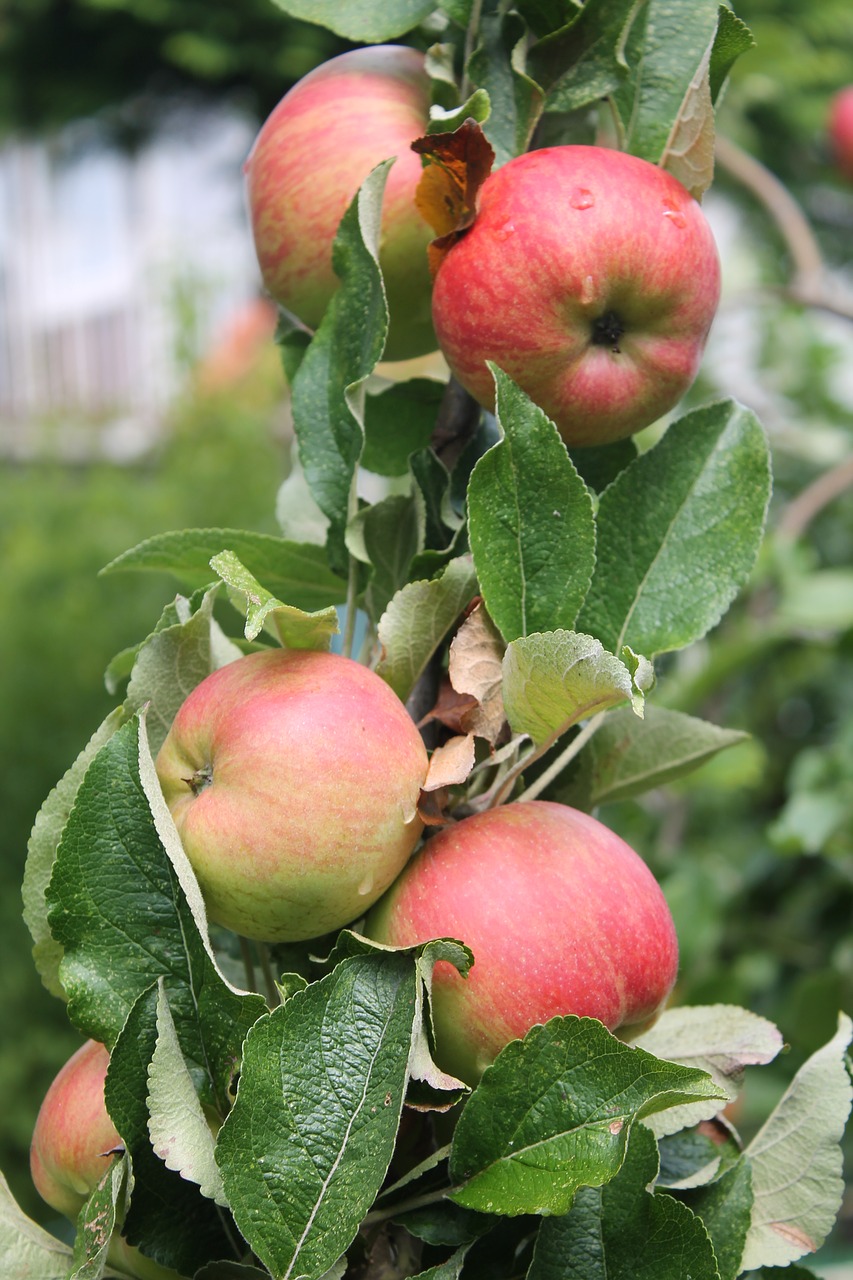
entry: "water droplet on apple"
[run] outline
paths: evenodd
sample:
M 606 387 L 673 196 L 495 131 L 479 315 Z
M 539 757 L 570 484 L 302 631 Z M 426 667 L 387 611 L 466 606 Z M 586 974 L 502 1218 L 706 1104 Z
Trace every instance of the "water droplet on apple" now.
M 365 896 L 371 893 L 373 889 L 374 881 L 373 873 L 369 872 L 364 878 L 358 886 L 357 892 L 361 896 Z
M 664 217 L 669 219 L 674 226 L 683 229 L 686 225 L 686 219 L 683 213 L 678 210 L 665 208 L 663 214 Z
M 595 203 L 595 198 L 592 192 L 584 188 L 577 188 L 571 195 L 569 202 L 572 207 L 578 210 L 584 210 L 593 207 Z
M 507 240 L 514 234 L 515 230 L 514 224 L 511 219 L 506 219 L 504 222 L 496 226 L 494 233 L 496 238 L 501 241 Z

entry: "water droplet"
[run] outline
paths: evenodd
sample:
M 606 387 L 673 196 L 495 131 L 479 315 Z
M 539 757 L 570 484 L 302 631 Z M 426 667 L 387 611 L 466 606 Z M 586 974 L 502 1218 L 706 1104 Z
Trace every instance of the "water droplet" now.
M 669 219 L 674 226 L 683 229 L 686 225 L 686 219 L 684 215 L 680 210 L 665 208 L 663 214 L 664 217 Z
M 368 873 L 358 886 L 357 893 L 362 896 L 365 896 L 371 893 L 373 888 L 374 880 L 372 871 Z
M 595 198 L 592 192 L 584 188 L 577 188 L 571 195 L 569 202 L 572 207 L 578 210 L 584 210 L 593 207 L 595 203 Z
M 502 242 L 508 239 L 515 233 L 515 226 L 511 219 L 506 219 L 504 222 L 496 226 L 494 232 L 496 238 Z

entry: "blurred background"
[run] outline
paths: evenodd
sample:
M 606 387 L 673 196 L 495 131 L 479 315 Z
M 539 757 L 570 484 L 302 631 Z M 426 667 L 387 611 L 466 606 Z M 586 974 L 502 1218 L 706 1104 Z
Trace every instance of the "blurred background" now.
M 41 1222 L 46 1212 L 31 1188 L 26 1160 L 30 1133 L 44 1090 L 79 1040 L 37 978 L 19 908 L 28 832 L 40 804 L 112 705 L 102 675 L 113 654 L 147 634 L 175 590 L 169 579 L 96 576 L 111 558 L 153 533 L 184 526 L 238 526 L 274 532 L 275 493 L 288 468 L 289 432 L 285 385 L 271 339 L 275 316 L 262 298 L 243 202 L 241 168 L 259 124 L 294 80 L 347 45 L 322 29 L 294 22 L 264 0 L 8 0 L 0 18 L 0 811 L 3 815 L 0 873 L 0 1163 L 22 1205 Z M 682 1001 L 740 1003 L 775 1020 L 793 1048 L 775 1065 L 750 1074 L 737 1123 L 749 1133 L 807 1055 L 833 1034 L 838 1008 L 853 1011 L 853 183 L 838 174 L 826 130 L 829 102 L 853 77 L 853 9 L 848 0 L 737 0 L 758 45 L 737 64 L 718 119 L 726 144 L 706 208 L 720 242 L 725 295 L 691 403 L 733 394 L 759 413 L 771 437 L 777 481 L 768 537 L 750 586 L 709 640 L 667 661 L 656 696 L 668 705 L 750 732 L 751 738 L 686 780 L 601 814 L 644 853 L 665 886 L 682 940 Z M 853 1195 L 821 1260 L 826 1275 L 853 1252 Z

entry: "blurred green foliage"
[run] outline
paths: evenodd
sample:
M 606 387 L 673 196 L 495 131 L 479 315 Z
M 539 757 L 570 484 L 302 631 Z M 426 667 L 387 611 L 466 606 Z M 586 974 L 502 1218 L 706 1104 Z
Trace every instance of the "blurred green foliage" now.
M 215 394 L 190 394 L 172 412 L 163 444 L 154 455 L 131 467 L 101 463 L 70 468 L 51 461 L 0 465 L 0 713 L 0 811 L 3 815 L 4 855 L 0 864 L 0 970 L 3 976 L 3 1036 L 0 1042 L 0 1095 L 5 1101 L 0 1120 L 0 1163 L 21 1203 L 42 1221 L 45 1211 L 30 1184 L 27 1151 L 38 1105 L 56 1070 L 80 1042 L 61 1006 L 42 989 L 31 958 L 31 940 L 21 918 L 20 889 L 29 830 L 39 806 L 115 701 L 104 689 L 103 671 L 115 652 L 147 635 L 176 589 L 168 577 L 98 576 L 99 570 L 116 555 L 155 532 L 195 525 L 245 527 L 274 532 L 274 496 L 286 469 L 287 448 L 282 438 L 282 381 L 270 343 L 273 369 L 256 371 L 255 381 Z
M 39 131 L 102 112 L 115 137 L 132 146 L 155 124 L 159 108 L 180 94 L 237 95 L 248 110 L 262 120 L 290 85 L 318 63 L 350 46 L 323 28 L 285 17 L 269 0 L 242 0 L 238 6 L 227 0 L 8 0 L 0 9 L 0 137 L 5 130 Z

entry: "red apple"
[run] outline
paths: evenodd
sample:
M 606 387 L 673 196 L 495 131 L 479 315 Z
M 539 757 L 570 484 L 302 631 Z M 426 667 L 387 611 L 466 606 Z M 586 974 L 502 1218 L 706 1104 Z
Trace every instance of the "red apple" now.
M 246 656 L 216 671 L 195 688 L 178 712 L 156 761 L 162 788 L 205 899 L 210 919 L 248 937 L 272 941 L 309 939 L 341 927 L 365 911 L 395 879 L 411 853 L 423 827 L 415 809 L 429 763 L 423 741 L 401 701 L 378 675 L 350 659 L 322 652 L 271 650 Z
M 430 839 L 368 916 L 364 932 L 374 940 L 394 946 L 407 946 L 445 935 L 462 940 L 472 949 L 475 962 L 466 980 L 446 961 L 435 965 L 433 999 L 438 1061 L 445 1069 L 473 1084 L 505 1044 L 555 1015 L 575 1014 L 597 1018 L 618 1034 L 637 1033 L 658 1015 L 676 979 L 678 952 L 673 920 L 660 888 L 644 862 L 620 837 L 590 816 L 558 803 L 538 801 L 506 805 L 462 820 Z
M 561 146 L 534 151 L 515 158 L 489 176 L 481 189 L 478 215 L 471 229 L 449 250 L 438 271 L 433 294 L 433 318 L 440 345 L 455 376 L 482 405 L 494 406 L 494 383 L 485 361 L 492 361 L 512 377 L 554 421 L 567 445 L 602 445 L 637 432 L 670 410 L 694 381 L 719 297 L 721 269 L 713 236 L 699 205 L 676 179 L 655 165 L 622 152 L 591 146 Z
M 426 133 L 429 118 L 430 88 L 422 54 L 407 47 L 386 45 L 349 51 L 310 72 L 284 96 L 262 127 L 246 163 L 247 189 L 255 246 L 265 285 L 272 297 L 312 328 L 317 326 L 339 281 L 332 268 L 332 243 L 345 210 L 373 167 L 386 159 L 397 157 L 387 178 L 381 226 L 380 258 L 390 310 L 390 327 L 384 358 L 394 360 L 425 354 L 437 347 L 430 317 L 431 283 L 426 248 L 434 234 L 414 204 L 415 191 L 422 171 L 421 160 L 409 149 L 412 141 Z
M 110 1058 L 106 1046 L 89 1039 L 72 1056 L 59 1071 L 46 1094 L 37 1118 L 30 1150 L 31 1173 L 36 1190 L 52 1208 L 73 1220 L 106 1172 L 115 1153 L 124 1149 L 122 1141 L 105 1107 L 104 1083 Z M 177 1272 L 161 1266 L 132 1246 L 116 1230 L 109 1244 L 109 1263 L 138 1280 L 181 1280 Z
M 829 123 L 829 134 L 831 147 L 839 170 L 844 177 L 853 181 L 853 84 L 839 91 L 833 98 L 830 106 Z
M 91 1192 L 104 1175 L 116 1149 L 122 1149 L 123 1144 L 106 1110 L 104 1099 L 104 1081 L 109 1063 L 109 1053 L 102 1044 L 89 1039 L 62 1067 L 49 1088 L 38 1114 L 30 1150 L 31 1174 L 37 1191 L 50 1206 L 71 1219 L 76 1217 Z

